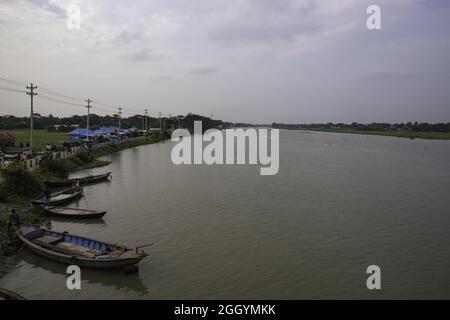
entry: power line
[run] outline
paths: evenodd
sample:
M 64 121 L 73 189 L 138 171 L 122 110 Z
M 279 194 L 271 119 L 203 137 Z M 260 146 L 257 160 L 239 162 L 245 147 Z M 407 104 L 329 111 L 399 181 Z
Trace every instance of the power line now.
M 66 94 L 60 93 L 54 90 L 47 88 L 48 87 L 39 86 L 39 89 L 44 91 L 51 95 L 58 96 L 58 97 L 73 100 L 78 101 L 81 103 L 84 99 L 71 96 Z M 26 86 L 26 82 L 21 82 L 14 80 L 5 78 L 0 76 L 0 80 L 15 84 L 15 85 Z M 7 88 L 11 90 L 9 91 L 17 90 L 19 89 Z M 6 87 L 1 86 L 1 87 L 6 88 Z M 19 90 L 18 92 L 23 92 Z
M 96 104 L 99 105 L 100 105 L 107 108 L 115 109 L 117 108 L 111 105 L 107 104 L 106 104 L 102 102 L 100 102 L 96 100 Z
M 123 112 L 122 110 L 122 113 L 122 114 L 134 117 L 135 116 L 141 116 L 137 113 Z M 124 108 L 122 108 L 123 111 Z
M 145 134 L 148 135 L 148 109 L 145 109 Z
M 116 110 L 117 108 L 111 105 L 101 102 L 100 102 L 96 100 L 96 105 L 99 105 L 104 107 L 107 108 Z M 132 109 L 130 108 L 122 107 L 122 111 L 123 110 L 131 111 L 130 112 L 122 112 L 125 114 L 131 114 L 131 112 L 142 113 L 143 110 Z
M 118 111 L 119 119 L 119 132 L 121 129 L 121 119 L 122 111 L 122 107 L 118 107 L 119 113 Z
M 58 103 L 74 106 L 80 107 L 84 107 L 80 104 L 77 104 L 53 98 L 54 97 L 48 97 L 50 96 L 40 94 L 38 97 L 46 100 Z
M 133 112 L 141 113 L 143 110 L 142 109 L 138 110 L 137 109 L 125 108 L 127 110 Z
M 25 82 L 21 82 L 14 80 L 9 79 L 1 77 L 0 76 L 0 80 L 11 83 L 24 87 L 22 86 L 26 86 L 26 83 Z
M 39 95 L 33 91 L 38 88 L 36 87 L 38 86 L 33 86 L 33 83 L 31 83 L 30 86 L 26 86 L 26 88 L 30 90 L 30 92 L 26 92 L 27 95 L 30 95 L 31 101 L 30 123 L 30 147 L 32 151 L 33 149 L 33 119 L 34 113 L 33 104 L 34 96 L 35 96 Z
M 88 99 L 85 100 L 86 104 L 87 103 L 86 109 L 87 107 L 87 137 L 89 140 L 89 122 L 90 108 L 91 108 L 93 107 L 89 104 L 91 104 L 92 100 L 88 98 Z
M 83 101 L 83 99 L 74 97 L 60 93 L 57 92 L 53 90 L 49 89 L 45 87 L 40 86 L 40 89 L 45 91 L 49 93 L 60 97 L 77 101 Z
M 0 90 L 9 91 L 13 92 L 26 93 L 26 91 L 12 88 L 6 87 L 4 86 L 0 86 Z
M 116 110 L 107 109 L 103 108 L 97 106 L 98 103 L 96 101 L 96 106 L 91 107 L 95 110 L 99 110 L 103 112 L 115 114 L 117 113 Z
M 84 99 L 61 93 L 52 89 L 45 87 L 39 86 L 39 89 L 47 93 L 45 94 L 39 94 L 38 97 L 43 99 L 49 101 L 66 105 L 72 106 L 83 107 L 83 103 Z M 116 107 L 96 100 L 96 105 L 90 107 L 96 110 L 99 110 L 103 112 L 115 114 Z M 120 115 L 123 114 L 131 116 L 135 116 L 139 114 L 143 113 L 144 110 L 140 110 L 132 108 L 120 108 Z M 2 77 L 0 77 L 0 81 L 8 82 L 14 85 L 22 86 L 26 86 L 26 83 Z M 21 93 L 27 93 L 27 91 L 22 90 L 10 87 L 0 86 L 0 90 Z M 75 104 L 74 101 L 80 102 Z M 72 100 L 71 102 L 64 100 Z M 161 118 L 161 112 L 160 115 Z

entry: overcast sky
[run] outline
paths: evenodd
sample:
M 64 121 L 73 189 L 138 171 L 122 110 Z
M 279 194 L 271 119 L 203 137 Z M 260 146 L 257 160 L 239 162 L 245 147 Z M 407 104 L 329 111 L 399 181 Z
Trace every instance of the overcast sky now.
M 123 106 L 127 111 L 149 109 L 152 116 L 160 112 L 171 114 L 199 113 L 223 120 L 260 123 L 283 122 L 297 123 L 312 122 L 380 122 L 415 121 L 450 122 L 450 0 L 212 0 L 122 0 L 75 0 L 81 9 L 81 30 L 68 30 L 66 10 L 71 0 L 0 0 L 0 77 L 25 82 L 34 82 L 38 85 L 73 97 L 90 98 L 103 103 L 103 108 L 91 112 L 106 114 L 106 106 Z M 0 114 L 24 115 L 29 113 L 29 97 L 22 93 L 0 90 Z M 36 112 L 43 114 L 68 115 L 85 113 L 85 108 L 60 104 L 37 98 L 35 104 Z M 382 11 L 382 30 L 369 31 L 366 26 L 366 10 L 369 4 L 378 4 Z M 0 80 L 0 87 L 21 88 L 13 83 Z

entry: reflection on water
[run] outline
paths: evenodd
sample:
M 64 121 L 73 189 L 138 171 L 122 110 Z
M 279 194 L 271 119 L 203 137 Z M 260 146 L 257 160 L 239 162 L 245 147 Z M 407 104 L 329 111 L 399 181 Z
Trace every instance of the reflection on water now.
M 123 289 L 130 290 L 139 295 L 144 295 L 148 293 L 148 291 L 141 281 L 138 274 L 127 274 L 122 270 L 110 270 L 106 272 L 105 271 L 88 269 L 81 269 L 83 283 L 90 284 L 94 284 L 119 290 Z M 28 265 L 27 267 L 42 269 L 49 273 L 66 277 L 67 266 L 40 257 L 34 254 L 29 250 L 25 248 L 19 256 L 20 258 L 18 265 L 23 267 L 24 263 Z
M 75 291 L 69 291 L 66 287 L 66 280 L 69 275 L 66 272 L 67 266 L 41 257 L 35 254 L 25 247 L 13 259 L 9 261 L 10 267 L 9 272 L 2 281 L 5 287 L 14 287 L 26 297 L 31 298 L 46 298 L 51 294 L 59 294 L 59 296 L 52 298 L 67 298 L 96 299 L 109 298 L 103 294 L 99 296 L 84 295 L 82 290 L 79 293 Z M 117 270 L 111 270 L 107 272 L 99 270 L 81 269 L 82 281 L 82 288 L 87 286 L 94 285 L 102 288 L 102 293 L 110 291 L 125 291 L 133 295 L 132 298 L 137 299 L 148 294 L 148 290 L 143 284 L 140 278 L 139 274 L 127 274 L 123 271 Z M 14 277 L 18 275 L 32 277 L 39 272 L 43 279 L 34 283 L 29 283 L 23 286 L 15 284 Z M 41 289 L 46 286 L 46 282 L 50 278 L 53 285 L 50 291 Z M 37 296 L 28 294 L 30 288 L 33 290 L 38 290 L 41 292 L 36 292 Z M 41 287 L 40 291 L 37 287 Z
M 280 172 L 274 176 L 259 176 L 259 166 L 175 166 L 170 162 L 171 142 L 139 147 L 106 157 L 113 162 L 105 169 L 112 172 L 112 182 L 85 187 L 85 199 L 81 199 L 72 206 L 108 211 L 101 222 L 82 222 L 49 218 L 53 230 L 71 232 L 100 240 L 122 243 L 130 247 L 151 243 L 150 255 L 139 264 L 139 274 L 129 275 L 118 272 L 87 270 L 82 273 L 82 291 L 66 290 L 65 266 L 40 258 L 25 249 L 15 256 L 0 281 L 0 285 L 30 298 L 69 299 L 123 298 L 128 299 L 216 299 L 393 298 L 450 298 L 448 283 L 450 276 L 450 197 L 450 142 L 339 134 L 282 131 L 280 137 Z M 366 289 L 366 267 L 373 264 L 380 265 L 382 272 L 382 291 L 374 293 Z M 103 173 L 105 168 L 82 171 L 76 175 Z

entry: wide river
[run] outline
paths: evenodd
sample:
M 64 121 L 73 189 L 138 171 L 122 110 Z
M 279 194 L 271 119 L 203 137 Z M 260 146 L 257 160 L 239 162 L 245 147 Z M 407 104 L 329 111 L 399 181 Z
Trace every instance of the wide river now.
M 54 230 L 68 231 L 98 239 L 122 243 L 131 246 L 154 243 L 149 256 L 140 262 L 138 274 L 128 274 L 118 271 L 102 271 L 82 270 L 82 290 L 69 291 L 66 287 L 66 267 L 37 256 L 25 248 L 13 257 L 1 258 L 3 272 L 0 285 L 32 299 L 242 299 L 431 298 L 450 298 L 450 141 L 414 140 L 387 137 L 294 131 L 281 131 L 280 136 L 280 172 L 274 176 L 260 176 L 258 165 L 213 166 L 199 165 L 173 165 L 170 159 L 173 142 L 143 146 L 126 150 L 105 158 L 113 161 L 108 167 L 80 172 L 75 175 L 112 171 L 112 182 L 85 187 L 85 197 L 74 206 L 109 210 L 103 220 L 77 223 L 50 219 L 48 223 Z M 366 286 L 368 265 L 378 265 L 381 269 L 381 291 L 369 291 Z

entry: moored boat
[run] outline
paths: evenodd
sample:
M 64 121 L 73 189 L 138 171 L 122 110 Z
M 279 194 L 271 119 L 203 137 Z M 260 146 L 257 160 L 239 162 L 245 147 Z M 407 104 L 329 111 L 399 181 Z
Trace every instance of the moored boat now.
M 83 209 L 78 208 L 62 207 L 43 207 L 46 214 L 52 216 L 65 218 L 84 219 L 95 219 L 102 218 L 106 213 L 106 211 L 102 211 Z
M 0 298 L 6 300 L 25 300 L 27 299 L 18 294 L 7 289 L 1 288 L 0 289 Z
M 107 172 L 102 174 L 96 175 L 91 175 L 79 178 L 65 179 L 67 180 L 59 181 L 45 181 L 44 183 L 49 187 L 57 188 L 62 187 L 66 187 L 71 186 L 75 184 L 83 185 L 87 185 L 99 182 L 108 180 L 111 176 L 111 172 Z
M 130 249 L 125 246 L 95 240 L 63 232 L 57 232 L 46 229 L 27 226 L 23 225 L 17 231 L 18 236 L 32 251 L 41 256 L 57 262 L 72 265 L 77 265 L 81 267 L 101 269 L 108 269 L 125 268 L 135 266 L 148 255 L 141 247 Z
M 83 196 L 83 190 L 80 188 L 74 188 L 76 189 L 72 189 L 64 190 L 60 192 L 52 194 L 48 203 L 48 205 L 59 205 L 71 202 L 80 198 Z M 41 197 L 30 202 L 34 205 L 44 205 L 45 203 L 45 197 Z

